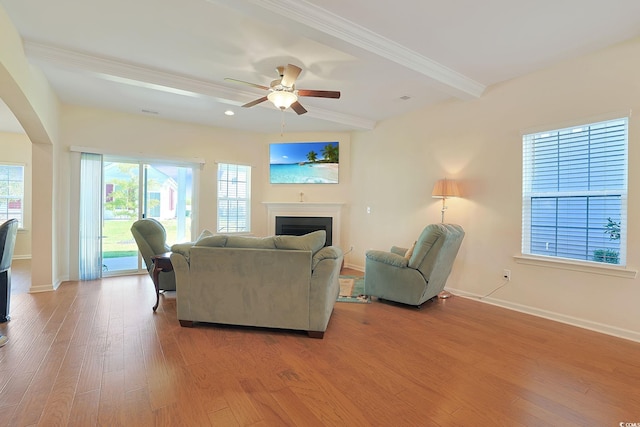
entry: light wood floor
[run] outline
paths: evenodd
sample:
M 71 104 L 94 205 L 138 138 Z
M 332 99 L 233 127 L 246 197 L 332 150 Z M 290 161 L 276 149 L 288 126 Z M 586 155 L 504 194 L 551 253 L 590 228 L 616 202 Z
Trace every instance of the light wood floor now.
M 181 329 L 176 318 L 175 295 L 162 296 L 158 313 L 153 313 L 154 294 L 148 275 L 63 284 L 55 293 L 17 294 L 12 300 L 12 320 L 0 326 L 11 341 L 0 350 L 0 425 L 21 426 L 249 426 L 615 426 L 623 422 L 640 422 L 640 344 L 545 320 L 459 297 L 428 303 L 421 310 L 375 301 L 371 304 L 337 303 L 323 340 L 311 339 L 305 333 L 207 325 Z

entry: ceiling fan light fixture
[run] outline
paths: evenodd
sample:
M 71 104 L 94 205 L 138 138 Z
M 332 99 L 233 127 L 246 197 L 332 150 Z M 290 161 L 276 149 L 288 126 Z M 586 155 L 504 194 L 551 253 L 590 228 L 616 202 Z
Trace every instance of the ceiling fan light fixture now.
M 271 91 L 267 96 L 267 99 L 273 103 L 278 109 L 284 110 L 290 107 L 298 98 L 296 94 L 292 92 L 281 90 Z

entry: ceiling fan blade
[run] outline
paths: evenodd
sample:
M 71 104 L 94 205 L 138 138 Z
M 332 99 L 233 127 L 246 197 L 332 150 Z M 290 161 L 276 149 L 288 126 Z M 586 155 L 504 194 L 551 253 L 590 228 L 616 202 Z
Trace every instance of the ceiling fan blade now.
M 267 100 L 268 99 L 267 96 L 265 96 L 260 98 L 243 105 L 241 106 L 244 108 L 248 108 L 254 106 Z
M 327 98 L 331 98 L 338 99 L 341 95 L 340 91 L 335 91 L 315 90 L 311 90 L 299 89 L 297 92 L 298 96 L 316 97 Z
M 290 88 L 294 85 L 297 78 L 302 70 L 298 67 L 292 64 L 288 64 L 288 65 L 284 67 L 284 72 L 281 81 L 281 85 Z
M 290 107 L 299 115 L 306 113 L 308 111 L 297 101 L 292 104 L 291 105 Z
M 231 78 L 226 78 L 223 80 L 230 81 L 236 83 L 247 85 L 257 88 L 265 90 L 269 90 L 270 88 L 266 86 L 261 85 L 243 81 Z

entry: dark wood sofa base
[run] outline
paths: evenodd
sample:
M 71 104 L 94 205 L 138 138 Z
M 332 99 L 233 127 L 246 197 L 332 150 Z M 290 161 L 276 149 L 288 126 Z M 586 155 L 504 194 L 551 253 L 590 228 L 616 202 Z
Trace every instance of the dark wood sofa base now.
M 310 338 L 319 339 L 323 339 L 324 335 L 324 331 L 307 331 L 307 333 Z M 181 327 L 185 327 L 192 328 L 195 326 L 196 322 L 188 320 L 179 320 Z

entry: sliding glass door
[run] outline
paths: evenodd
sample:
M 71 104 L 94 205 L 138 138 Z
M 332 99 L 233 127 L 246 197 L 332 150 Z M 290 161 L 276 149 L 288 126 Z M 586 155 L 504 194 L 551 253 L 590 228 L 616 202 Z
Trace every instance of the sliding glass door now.
M 167 245 L 191 240 L 191 201 L 193 168 L 157 163 L 148 163 L 111 158 L 105 156 L 103 164 L 103 213 L 102 236 L 102 264 L 103 275 L 130 273 L 145 270 L 144 262 L 139 255 L 137 246 L 130 231 L 131 225 L 140 218 L 154 218 L 162 223 L 167 233 Z

